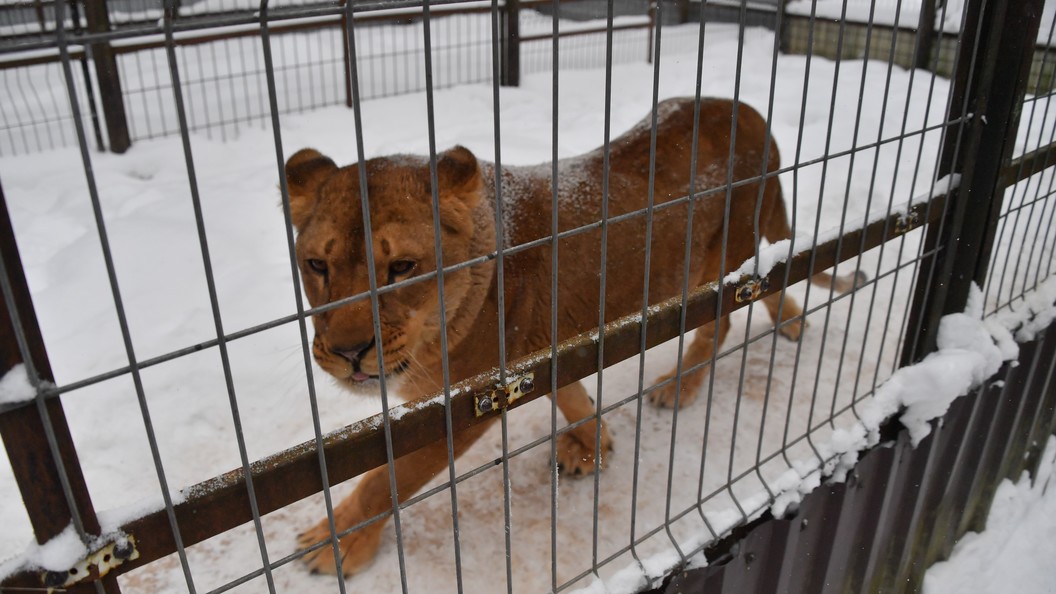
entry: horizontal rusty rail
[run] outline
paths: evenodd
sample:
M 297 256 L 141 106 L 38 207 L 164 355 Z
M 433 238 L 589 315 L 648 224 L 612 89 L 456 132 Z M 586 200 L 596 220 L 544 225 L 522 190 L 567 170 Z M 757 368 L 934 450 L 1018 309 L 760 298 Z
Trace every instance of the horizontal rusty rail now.
M 1022 181 L 1033 175 L 1039 173 L 1049 167 L 1056 166 L 1056 143 L 1052 143 L 1016 158 L 1003 168 L 1001 175 L 1002 183 L 1007 187 Z
M 592 34 L 602 34 L 607 32 L 611 29 L 605 26 L 600 26 L 592 28 L 572 30 L 558 33 L 557 38 L 564 38 L 589 35 Z M 650 22 L 637 23 L 620 25 L 615 25 L 611 27 L 612 31 L 621 31 L 639 29 L 649 29 L 654 25 Z M 544 40 L 549 40 L 553 38 L 553 33 L 543 33 L 539 34 L 521 36 L 518 40 L 522 43 Z
M 943 195 L 912 207 L 908 216 L 901 211 L 794 256 L 790 262 L 777 263 L 766 277 L 772 280 L 758 299 L 781 290 L 786 273 L 791 285 L 857 256 L 912 229 L 939 220 L 950 197 Z M 182 490 L 188 498 L 173 507 L 184 545 L 192 545 L 251 521 L 250 504 L 241 467 Z M 252 463 L 251 470 L 258 508 L 263 515 L 320 492 L 322 483 L 314 439 Z M 326 435 L 322 441 L 331 486 L 360 475 L 387 462 L 382 415 L 378 414 Z M 446 438 L 446 413 L 441 392 L 394 408 L 400 414 L 390 414 L 393 454 L 399 457 Z M 140 556 L 114 569 L 119 575 L 177 551 L 167 514 L 164 508 L 120 527 L 123 532 L 135 538 Z M 587 332 L 562 342 L 556 349 L 557 387 L 566 385 L 598 372 L 598 345 L 595 332 Z M 456 432 L 498 415 L 498 410 L 478 416 L 474 398 L 493 391 L 499 378 L 497 368 L 451 386 L 451 424 Z M 713 282 L 691 291 L 686 303 L 686 331 L 714 320 L 717 302 L 721 301 L 722 311 L 730 313 L 749 304 L 736 301 L 732 286 L 720 291 L 719 283 Z M 638 355 L 642 328 L 640 314 L 633 314 L 605 324 L 604 368 Z M 674 297 L 648 309 L 646 345 L 648 349 L 680 335 L 681 297 Z M 508 374 L 515 377 L 534 373 L 535 386 L 551 386 L 551 349 L 547 348 L 509 364 Z M 25 571 L 6 580 L 4 587 L 39 587 L 40 574 Z M 516 408 L 547 393 L 546 389 L 537 389 L 512 402 L 508 408 Z M 67 590 L 73 592 L 91 592 L 85 583 Z

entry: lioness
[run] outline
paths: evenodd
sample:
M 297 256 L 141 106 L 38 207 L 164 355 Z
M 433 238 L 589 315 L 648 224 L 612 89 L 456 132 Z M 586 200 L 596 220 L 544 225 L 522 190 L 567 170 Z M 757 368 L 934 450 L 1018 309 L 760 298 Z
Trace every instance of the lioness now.
M 498 318 L 504 316 L 508 361 L 596 327 L 599 316 L 601 233 L 597 228 L 559 239 L 557 336 L 551 336 L 551 248 L 549 243 L 504 256 L 505 310 L 500 312 L 494 260 L 444 274 L 443 280 L 451 383 L 498 366 Z M 442 389 L 439 300 L 436 277 L 378 296 L 385 370 L 379 370 L 370 301 L 362 300 L 314 316 L 313 355 L 322 368 L 353 390 L 374 391 L 383 372 L 389 385 L 402 381 L 420 395 Z M 341 168 L 315 150 L 303 149 L 285 163 L 293 222 L 298 232 L 296 251 L 308 300 L 314 307 L 369 290 L 358 163 Z M 370 159 L 366 164 L 375 269 L 378 286 L 436 270 L 429 159 L 403 155 Z M 477 159 L 468 149 L 457 146 L 437 156 L 437 174 L 443 262 L 448 266 L 495 251 L 495 165 Z M 503 237 L 507 246 L 521 245 L 551 235 L 551 165 L 502 168 Z M 725 270 L 733 270 L 754 254 L 753 223 L 757 201 L 761 198 L 760 230 L 770 243 L 791 237 L 777 177 L 733 187 Z M 605 312 L 607 321 L 642 309 L 646 217 L 636 216 L 609 225 Z M 673 98 L 658 104 L 654 195 L 658 205 L 689 193 L 694 100 Z M 650 117 L 610 143 L 609 217 L 644 209 L 649 196 Z M 601 220 L 603 150 L 558 162 L 558 217 L 561 232 Z M 649 284 L 651 304 L 681 293 L 688 202 L 654 212 Z M 725 99 L 701 99 L 695 190 L 726 184 L 733 104 Z M 719 191 L 694 202 L 689 287 L 717 278 L 720 272 L 725 191 Z M 765 164 L 766 122 L 755 110 L 742 104 L 738 108 L 732 181 L 754 178 L 779 168 L 778 149 L 772 144 Z M 391 508 L 388 472 L 384 466 L 366 474 L 351 495 L 335 508 L 336 529 L 341 532 Z M 589 473 L 613 443 L 604 424 L 591 421 L 557 438 L 558 461 L 564 472 Z M 447 443 L 440 442 L 395 460 L 399 499 L 408 499 L 448 465 Z M 376 522 L 341 538 L 342 573 L 352 575 L 370 562 L 378 547 L 384 523 Z M 592 415 L 595 407 L 579 382 L 557 390 L 557 404 L 570 424 Z M 683 355 L 686 367 L 710 360 L 713 353 L 714 326 L 702 327 Z M 783 335 L 795 339 L 802 329 L 801 308 L 787 296 L 781 311 Z M 322 547 L 305 557 L 312 570 L 337 572 L 330 547 Z M 455 456 L 463 453 L 489 426 L 483 422 L 453 437 Z M 683 377 L 680 405 L 691 404 L 706 374 L 698 373 Z M 325 520 L 299 537 L 305 547 L 330 537 L 329 526 Z M 659 406 L 675 405 L 674 381 L 649 396 Z M 763 300 L 776 319 L 780 295 Z M 728 316 L 718 320 L 720 341 L 730 328 Z M 598 430 L 602 452 L 593 450 Z

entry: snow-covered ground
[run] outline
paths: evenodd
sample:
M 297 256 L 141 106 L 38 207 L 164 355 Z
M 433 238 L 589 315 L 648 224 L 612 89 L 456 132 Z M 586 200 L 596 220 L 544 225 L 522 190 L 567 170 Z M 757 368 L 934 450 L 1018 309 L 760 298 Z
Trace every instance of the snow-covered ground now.
M 686 510 L 690 512 L 635 546 L 634 555 L 670 559 L 671 543 L 698 540 L 706 531 L 703 517 L 718 527 L 768 505 L 768 491 L 788 478 L 789 462 L 801 476 L 819 465 L 814 448 L 832 443 L 833 430 L 853 428 L 858 410 L 847 407 L 891 376 L 913 278 L 919 231 L 840 267 L 843 274 L 858 265 L 879 282 L 810 316 L 801 351 L 794 342 L 765 338 L 722 359 L 716 367 L 713 395 L 680 412 L 673 449 L 670 412 L 628 403 L 607 416 L 617 444 L 602 478 L 595 526 L 593 481 L 565 479 L 558 486 L 557 550 L 552 552 L 549 445 L 538 446 L 511 460 L 513 591 L 545 591 L 590 569 L 595 529 L 599 559 L 617 556 L 598 571 L 606 579 L 633 561 L 631 552 L 617 553 L 631 543 L 630 509 L 636 503 L 635 537 L 644 536 Z M 126 155 L 91 155 L 137 360 L 143 360 L 215 338 L 180 141 L 168 138 L 136 143 Z M 0 174 L 58 385 L 128 365 L 104 269 L 78 151 L 68 149 L 0 160 Z M 227 142 L 194 134 L 192 148 L 224 328 L 231 333 L 295 312 L 271 130 L 245 128 Z M 804 115 L 805 56 L 780 56 L 771 124 L 785 164 L 803 163 L 942 122 L 949 82 L 875 62 L 811 60 Z M 786 201 L 796 213 L 797 246 L 806 244 L 814 231 L 849 226 L 931 190 L 940 133 L 936 130 L 808 166 L 782 177 Z M 215 348 L 144 369 L 144 386 L 169 484 L 180 489 L 240 465 L 224 377 Z M 159 498 L 158 482 L 130 377 L 123 375 L 66 394 L 65 405 L 96 508 L 119 510 Z M 314 437 L 297 324 L 285 324 L 229 343 L 233 377 L 249 458 L 255 459 Z M 501 468 L 494 467 L 458 485 L 462 571 L 467 593 L 506 590 Z M 409 590 L 442 592 L 455 590 L 450 495 L 445 491 L 405 510 L 402 517 Z M 537 163 L 551 157 L 551 75 L 539 74 L 501 92 L 501 149 L 504 163 Z M 559 154 L 570 157 L 603 142 L 603 70 L 566 70 L 559 76 Z M 435 96 L 437 146 L 461 143 L 486 160 L 495 155 L 490 84 L 440 90 Z M 366 156 L 428 150 L 424 94 L 363 103 Z M 216 588 L 261 566 L 253 527 L 242 527 L 189 549 L 190 569 L 198 592 Z M 283 155 L 311 145 L 343 164 L 356 160 L 352 111 L 341 107 L 282 117 Z M 640 62 L 614 68 L 612 124 L 614 135 L 644 117 L 651 103 L 652 66 Z M 745 32 L 739 98 L 767 113 L 774 36 L 759 29 Z M 738 51 L 736 27 L 708 28 L 703 94 L 733 97 Z M 265 516 L 264 535 L 272 561 L 294 551 L 296 534 L 324 515 L 321 495 Z M 18 498 L 11 472 L 0 463 L 0 559 L 16 555 L 33 539 Z M 324 432 L 378 412 L 379 402 L 349 396 L 315 369 Z M 352 590 L 399 591 L 401 579 L 393 531 L 387 530 L 377 562 L 348 583 Z M 179 560 L 172 556 L 121 579 L 126 592 L 186 592 Z M 673 51 L 662 56 L 660 98 L 694 93 L 695 55 Z M 511 449 L 550 433 L 550 404 L 543 399 L 518 411 L 509 427 Z M 589 392 L 606 403 L 625 398 L 637 390 L 638 362 L 633 360 L 606 370 L 601 395 L 594 377 L 584 380 Z M 296 562 L 274 570 L 279 591 L 337 591 L 336 580 L 310 575 Z M 497 427 L 455 465 L 460 472 L 490 463 L 502 454 Z M 765 313 L 740 311 L 725 348 L 772 327 Z M 1033 237 L 1051 221 L 1051 198 L 1036 216 L 1001 237 L 1002 246 Z M 649 352 L 645 365 L 646 385 L 673 366 L 677 345 L 669 343 Z M 1029 135 L 1050 141 L 1047 102 L 1036 102 L 1023 114 L 1037 117 Z M 809 308 L 825 303 L 828 293 L 800 285 L 790 291 Z M 664 29 L 672 40 L 695 38 L 696 27 Z M 1048 244 L 1023 269 L 1052 261 Z M 233 591 L 267 591 L 261 577 Z M 1052 175 L 1035 176 L 1036 189 L 1051 186 Z M 347 494 L 355 481 L 334 487 L 335 498 Z M 640 459 L 638 482 L 633 481 L 635 457 Z
M 984 533 L 968 533 L 960 540 L 948 561 L 935 564 L 925 575 L 923 594 L 998 594 L 1006 591 L 1021 594 L 1051 594 L 1056 591 L 1056 512 L 1056 438 L 1050 438 L 1036 476 L 1032 478 L 1025 473 L 1017 482 L 1003 481 L 996 492 Z

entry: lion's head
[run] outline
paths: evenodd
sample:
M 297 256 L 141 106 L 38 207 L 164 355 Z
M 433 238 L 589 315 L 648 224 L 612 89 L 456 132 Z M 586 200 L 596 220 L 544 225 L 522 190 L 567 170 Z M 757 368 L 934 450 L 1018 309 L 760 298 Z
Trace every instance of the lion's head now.
M 313 355 L 322 368 L 350 387 L 372 391 L 380 374 L 369 290 L 368 257 L 363 216 L 359 164 L 338 168 L 332 160 L 311 149 L 303 149 L 288 159 L 285 168 L 293 224 L 297 230 L 296 253 L 306 294 L 313 308 L 356 295 L 359 299 L 312 316 L 315 332 Z M 385 378 L 395 378 L 408 369 L 417 368 L 439 355 L 441 326 L 435 250 L 431 180 L 429 160 L 421 157 L 396 156 L 370 159 L 365 164 L 376 285 L 380 288 L 418 276 L 431 276 L 378 295 L 380 331 Z M 481 199 L 482 181 L 477 160 L 468 149 L 456 147 L 437 156 L 437 173 L 443 265 L 467 261 L 480 252 L 482 217 L 474 213 Z M 470 267 L 444 274 L 444 297 L 449 319 L 473 294 L 474 274 Z

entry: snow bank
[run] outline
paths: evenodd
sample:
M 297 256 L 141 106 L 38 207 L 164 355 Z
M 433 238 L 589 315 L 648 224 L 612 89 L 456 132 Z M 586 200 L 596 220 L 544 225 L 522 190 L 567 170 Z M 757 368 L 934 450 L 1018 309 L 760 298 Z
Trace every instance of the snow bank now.
M 1056 554 L 1056 477 L 1056 437 L 1049 437 L 1037 473 L 1033 478 L 1025 471 L 1016 484 L 1006 478 L 999 486 L 993 500 L 984 532 L 966 534 L 956 545 L 949 560 L 934 564 L 925 574 L 922 594 L 958 594 L 966 592 L 1014 592 L 1018 594 L 1050 594 L 1056 581 L 1056 568 L 1053 564 Z

